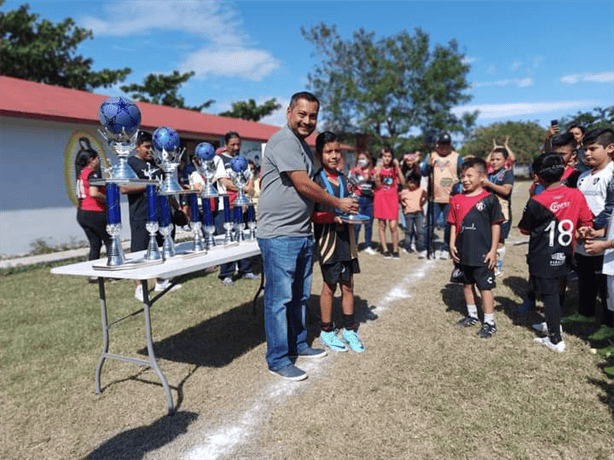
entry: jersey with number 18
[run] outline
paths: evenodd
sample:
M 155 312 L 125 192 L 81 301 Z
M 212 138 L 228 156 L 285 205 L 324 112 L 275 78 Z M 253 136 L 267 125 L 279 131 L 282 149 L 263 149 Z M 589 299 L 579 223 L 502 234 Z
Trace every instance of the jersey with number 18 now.
M 561 185 L 553 188 L 544 190 L 541 194 L 533 196 L 526 204 L 518 228 L 522 233 L 530 235 L 529 252 L 527 259 L 530 274 L 544 278 L 557 278 L 567 274 L 567 261 L 574 251 L 577 228 L 583 227 L 592 227 L 593 215 L 583 194 L 578 190 Z

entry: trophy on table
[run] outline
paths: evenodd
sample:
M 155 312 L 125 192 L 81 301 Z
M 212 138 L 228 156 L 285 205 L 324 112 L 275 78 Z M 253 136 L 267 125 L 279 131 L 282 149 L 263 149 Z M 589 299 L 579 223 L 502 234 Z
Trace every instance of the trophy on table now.
M 106 266 L 94 265 L 96 269 L 111 269 L 122 268 L 126 262 L 120 237 L 121 229 L 121 216 L 119 184 L 123 185 L 152 182 L 139 179 L 127 162 L 128 157 L 135 148 L 141 117 L 140 111 L 135 103 L 120 97 L 113 97 L 106 99 L 99 107 L 99 120 L 103 128 L 100 134 L 107 142 L 108 146 L 116 155 L 119 163 L 103 170 L 103 179 L 92 181 L 91 185 L 105 186 L 106 192 L 107 218 L 107 231 L 111 237 L 111 243 L 107 256 Z
M 200 142 L 195 149 L 195 155 L 197 159 L 197 168 L 201 175 L 204 179 L 205 183 L 200 193 L 201 195 L 203 212 L 202 213 L 202 220 L 204 236 L 204 245 L 207 250 L 215 246 L 215 238 L 214 240 L 215 227 L 212 212 L 210 199 L 218 197 L 218 191 L 214 185 L 216 169 L 214 162 L 215 155 L 216 155 L 214 146 L 206 142 Z
M 168 127 L 160 127 L 155 130 L 152 136 L 152 143 L 154 160 L 161 168 L 164 172 L 164 179 L 159 190 L 159 194 L 164 195 L 170 195 L 180 193 L 184 191 L 177 179 L 177 170 L 181 157 L 186 149 L 180 149 L 180 138 L 176 131 Z
M 349 198 L 351 198 L 358 203 L 359 197 L 355 192 L 367 183 L 365 176 L 349 173 L 347 177 L 347 188 L 349 192 Z M 342 213 L 338 215 L 344 222 L 352 224 L 361 224 L 366 222 L 370 220 L 370 217 L 362 214 L 356 214 Z
M 244 241 L 245 237 L 243 232 L 244 228 L 243 217 L 243 206 L 248 206 L 252 204 L 251 199 L 246 195 L 245 190 L 248 182 L 251 178 L 251 172 L 248 166 L 247 160 L 243 157 L 236 156 L 232 159 L 227 167 L 227 173 L 231 178 L 234 185 L 237 189 L 237 197 L 234 203 L 235 208 L 234 215 L 234 223 L 235 239 L 237 242 Z

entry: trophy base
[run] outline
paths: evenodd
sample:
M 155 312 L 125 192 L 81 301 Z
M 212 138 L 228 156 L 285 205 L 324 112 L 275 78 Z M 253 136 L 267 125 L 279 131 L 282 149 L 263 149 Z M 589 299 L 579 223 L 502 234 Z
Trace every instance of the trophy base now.
M 237 206 L 248 206 L 252 204 L 251 199 L 245 196 L 241 197 L 239 197 L 235 200 L 234 205 Z
M 95 264 L 91 267 L 96 270 L 109 271 L 118 271 L 136 268 L 146 267 L 147 266 L 160 264 L 164 261 L 162 259 L 156 260 L 147 260 L 143 258 L 136 259 L 127 261 L 120 265 L 109 266 L 106 263 L 102 264 Z
M 368 216 L 360 214 L 345 214 L 337 216 L 340 217 L 343 222 L 350 224 L 362 224 L 369 221 L 371 218 Z

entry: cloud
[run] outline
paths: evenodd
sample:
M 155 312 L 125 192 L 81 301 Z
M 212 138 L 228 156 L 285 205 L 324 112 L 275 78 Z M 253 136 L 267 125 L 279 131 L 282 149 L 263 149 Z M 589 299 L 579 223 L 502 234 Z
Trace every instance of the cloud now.
M 597 73 L 592 73 L 576 74 L 564 75 L 560 77 L 560 82 L 568 84 L 573 84 L 577 83 L 581 81 L 586 82 L 609 83 L 614 82 L 614 72 L 601 72 Z
M 282 107 L 271 114 L 261 119 L 260 122 L 271 125 L 283 127 L 287 123 L 286 114 L 287 108 L 291 99 L 284 97 L 272 96 L 270 97 L 262 97 L 258 103 L 258 104 L 262 104 L 267 100 L 271 99 L 275 97 L 277 101 Z
M 281 66 L 281 62 L 272 56 L 268 51 L 238 47 L 230 48 L 208 47 L 193 53 L 178 65 L 181 72 L 193 70 L 196 78 L 205 78 L 211 76 L 219 77 L 224 76 L 234 76 L 253 81 L 260 81 Z
M 559 111 L 567 111 L 597 106 L 602 102 L 598 100 L 577 100 L 573 101 L 535 102 L 526 102 L 502 104 L 488 104 L 456 107 L 451 111 L 458 116 L 466 112 L 472 112 L 476 110 L 480 111 L 479 119 L 490 119 L 507 118 L 517 116 L 522 116 Z
M 521 61 L 514 61 L 511 65 L 511 69 L 514 70 L 516 70 L 521 67 L 524 63 Z
M 117 36 L 121 37 L 150 34 L 161 31 L 166 31 L 186 33 L 198 37 L 199 41 L 205 43 L 203 47 L 187 56 L 179 65 L 181 71 L 195 71 L 197 78 L 221 76 L 231 76 L 253 81 L 260 81 L 281 66 L 281 62 L 266 50 L 255 47 L 248 36 L 242 30 L 243 24 L 238 12 L 230 2 L 218 0 L 179 1 L 155 2 L 155 7 L 148 1 L 113 2 L 106 6 L 107 18 L 86 17 L 79 22 L 81 26 L 92 29 L 96 35 Z
M 487 82 L 482 82 L 472 83 L 472 88 L 489 87 L 494 86 L 503 87 L 511 85 L 516 85 L 522 88 L 529 87 L 533 85 L 533 79 L 530 77 L 519 79 L 510 79 L 502 80 Z
M 478 58 L 469 56 L 465 56 L 462 60 L 462 64 L 470 64 L 478 60 Z

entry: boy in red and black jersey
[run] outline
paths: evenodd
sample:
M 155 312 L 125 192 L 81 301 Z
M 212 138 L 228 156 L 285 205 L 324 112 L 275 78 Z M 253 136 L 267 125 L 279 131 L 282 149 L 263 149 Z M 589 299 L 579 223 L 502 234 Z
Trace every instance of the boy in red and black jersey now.
M 501 225 L 504 219 L 498 199 L 491 193 L 484 190 L 482 184 L 486 179 L 487 166 L 484 160 L 477 158 L 470 158 L 463 163 L 461 169 L 461 183 L 463 187 L 463 193 L 451 197 L 448 221 L 451 225 L 450 252 L 456 266 L 452 276 L 454 281 L 461 282 L 464 286 L 464 294 L 467 305 L 468 315 L 456 324 L 460 327 L 467 327 L 479 323 L 475 300 L 474 285 L 480 290 L 484 315 L 484 322 L 478 334 L 481 338 L 490 338 L 497 330 L 494 318 L 494 298 L 492 290 L 496 286 L 494 271 L 497 257 L 496 253 L 500 237 Z
M 528 259 L 530 282 L 535 292 L 541 294 L 545 310 L 548 335 L 534 340 L 558 352 L 564 351 L 565 345 L 561 337 L 560 323 L 561 311 L 559 290 L 562 281 L 567 275 L 569 262 L 573 255 L 577 229 L 584 227 L 592 227 L 593 215 L 582 193 L 578 190 L 562 185 L 560 181 L 565 168 L 561 156 L 555 153 L 547 153 L 537 158 L 531 166 L 539 181 L 545 188 L 541 194 L 533 196 L 527 203 L 518 227 L 521 232 L 530 235 Z

